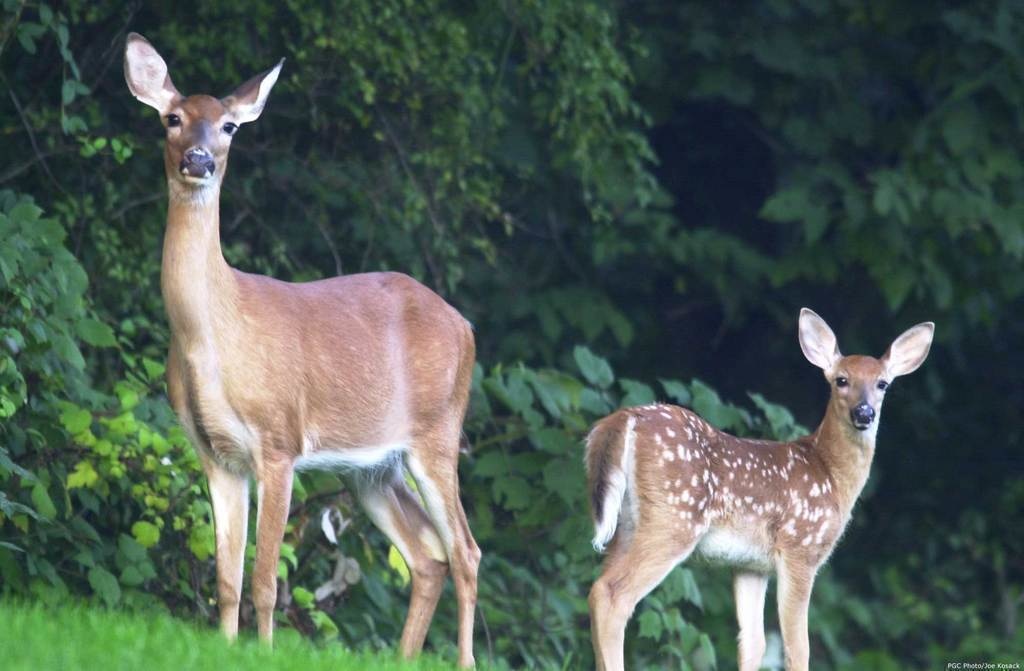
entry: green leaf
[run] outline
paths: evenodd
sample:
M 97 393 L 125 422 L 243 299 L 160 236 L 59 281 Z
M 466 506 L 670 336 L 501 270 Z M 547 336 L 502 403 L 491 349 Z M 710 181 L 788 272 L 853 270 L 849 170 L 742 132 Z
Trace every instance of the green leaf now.
M 691 403 L 692 397 L 690 392 L 684 384 L 678 381 L 672 380 L 659 379 L 659 381 L 669 398 L 670 398 L 680 405 L 687 406 Z
M 75 435 L 81 433 L 91 426 L 92 417 L 88 410 L 75 406 L 69 404 L 61 413 L 59 418 L 62 425 L 70 434 Z
M 410 582 L 411 576 L 410 571 L 404 559 L 396 546 L 392 544 L 389 548 L 388 557 L 388 564 L 398 575 L 400 579 L 400 584 L 403 588 Z
M 300 586 L 295 586 L 292 590 L 292 596 L 295 602 L 300 608 L 309 609 L 315 607 L 315 598 L 314 593 Z
M 679 569 L 681 584 L 682 597 L 699 608 L 703 610 L 703 604 L 700 590 L 691 569 L 683 567 Z
M 573 452 L 579 447 L 579 443 L 578 439 L 570 435 L 563 429 L 551 427 L 544 427 L 546 428 L 530 432 L 529 437 L 531 442 L 537 449 L 554 454 L 568 454 Z
M 575 346 L 573 353 L 575 361 L 585 379 L 592 384 L 603 389 L 610 387 L 614 380 L 614 375 L 611 367 L 606 360 L 594 354 L 591 350 L 584 346 Z
M 116 387 L 115 391 L 119 399 L 122 410 L 129 411 L 136 407 L 140 400 L 138 392 L 127 385 L 120 382 Z
M 9 517 L 17 515 L 25 515 L 34 519 L 40 519 L 39 514 L 31 508 L 20 503 L 13 501 L 8 498 L 6 493 L 0 490 L 0 512 Z
M 532 490 L 526 480 L 518 476 L 512 476 L 495 480 L 494 489 L 495 498 L 504 505 L 507 510 L 524 510 L 532 501 Z
M 155 546 L 160 541 L 160 531 L 157 526 L 147 521 L 140 521 L 133 523 L 131 530 L 132 535 L 135 539 L 142 547 L 147 548 Z
M 656 397 L 652 388 L 646 384 L 638 381 L 623 378 L 619 380 L 619 385 L 625 393 L 621 401 L 621 405 L 626 406 L 633 406 L 649 404 L 656 402 Z
M 136 587 L 140 585 L 144 582 L 144 578 L 138 568 L 133 565 L 129 565 L 123 569 L 119 578 L 120 583 L 129 587 Z
M 25 480 L 30 481 L 36 481 L 37 479 L 34 473 L 22 467 L 10 459 L 8 450 L 0 446 L 0 469 L 11 472 Z
M 74 101 L 77 92 L 74 80 L 65 80 L 62 86 L 62 104 L 67 105 Z
M 188 544 L 189 548 L 195 557 L 201 561 L 205 560 L 213 555 L 215 547 L 215 536 L 213 527 L 205 523 L 200 523 L 193 527 L 190 533 Z
M 163 378 L 165 371 L 165 366 L 161 363 L 151 359 L 143 357 L 142 363 L 149 381 L 155 381 Z
M 804 428 L 797 426 L 795 419 L 789 410 L 783 406 L 769 402 L 760 394 L 755 393 L 748 394 L 755 404 L 764 414 L 771 430 L 771 438 L 778 440 L 791 440 L 807 432 Z
M 715 391 L 700 381 L 695 379 L 691 385 L 693 399 L 693 409 L 709 423 L 720 429 L 731 430 L 735 431 L 744 427 L 744 416 L 739 410 L 730 404 L 724 403 Z
M 88 488 L 94 485 L 98 481 L 99 476 L 91 462 L 87 461 L 81 461 L 76 466 L 74 470 L 68 477 L 66 487 L 69 490 L 77 488 Z
M 94 591 L 108 606 L 115 606 L 121 598 L 121 589 L 116 577 L 105 569 L 99 566 L 95 566 L 88 571 L 88 580 L 90 585 Z
M 114 347 L 117 343 L 112 329 L 107 325 L 95 319 L 90 318 L 86 318 L 79 321 L 76 325 L 76 329 L 79 336 L 87 343 L 95 347 Z
M 142 563 L 148 560 L 148 556 L 145 548 L 138 542 L 129 535 L 121 533 L 118 538 L 118 550 L 127 562 L 134 564 Z
M 478 476 L 489 477 L 497 476 L 506 473 L 509 468 L 508 460 L 504 454 L 498 450 L 494 450 L 484 454 L 474 461 L 472 468 L 474 474 Z
M 639 631 L 639 637 L 660 640 L 663 630 L 663 626 L 661 614 L 653 609 L 649 609 L 642 612 L 638 619 Z
M 50 520 L 54 519 L 57 515 L 57 511 L 53 502 L 46 488 L 42 482 L 36 482 L 31 491 L 31 499 L 36 511 L 44 518 Z
M 320 610 L 314 610 L 309 615 L 320 633 L 327 639 L 332 639 L 337 637 L 339 633 L 338 627 L 326 613 Z

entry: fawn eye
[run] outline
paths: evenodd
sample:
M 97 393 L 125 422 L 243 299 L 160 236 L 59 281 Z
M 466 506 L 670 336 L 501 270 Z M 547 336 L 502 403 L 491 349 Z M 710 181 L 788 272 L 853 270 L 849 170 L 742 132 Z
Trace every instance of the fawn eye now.
M 882 391 L 886 391 L 889 386 L 889 384 L 887 381 L 881 380 L 877 382 L 877 388 Z
M 175 114 L 169 114 L 166 118 L 168 127 L 176 127 L 181 125 L 181 120 L 179 116 Z
M 837 387 L 843 388 L 848 386 L 848 378 L 840 376 L 835 379 L 835 383 Z
M 231 122 L 226 122 L 222 127 L 223 132 L 231 136 L 237 131 L 238 127 L 237 125 Z

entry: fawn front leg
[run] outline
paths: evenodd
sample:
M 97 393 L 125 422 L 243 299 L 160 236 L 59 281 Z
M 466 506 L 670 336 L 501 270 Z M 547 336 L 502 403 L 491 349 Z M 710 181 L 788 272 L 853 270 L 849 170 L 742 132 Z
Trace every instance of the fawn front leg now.
M 786 558 L 779 562 L 778 575 L 778 610 L 785 652 L 785 662 L 787 671 L 807 671 L 809 662 L 808 614 L 809 602 L 815 575 L 815 568 L 799 558 Z
M 218 590 L 218 606 L 222 632 L 230 641 L 237 637 L 240 601 L 243 579 L 243 564 L 247 533 L 248 515 L 248 481 L 246 477 L 237 475 L 220 467 L 213 460 L 203 456 L 203 452 L 199 451 L 203 467 L 207 476 L 214 517 L 216 544 L 216 566 Z
M 734 577 L 734 592 L 737 620 L 739 626 L 738 647 L 738 655 L 740 671 L 756 671 L 760 668 L 766 647 L 763 618 L 765 597 L 769 576 L 759 573 L 738 570 Z
M 258 474 L 257 550 L 253 575 L 253 598 L 256 611 L 259 636 L 265 643 L 272 643 L 273 627 L 273 614 L 277 599 L 277 570 L 281 545 L 288 517 L 292 486 L 293 466 L 290 461 L 268 461 L 262 464 Z

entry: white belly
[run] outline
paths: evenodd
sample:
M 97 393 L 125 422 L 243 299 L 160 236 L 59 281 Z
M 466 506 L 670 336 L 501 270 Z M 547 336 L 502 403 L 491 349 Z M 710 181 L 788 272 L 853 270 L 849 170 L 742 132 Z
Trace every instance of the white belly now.
M 710 563 L 747 568 L 760 571 L 769 571 L 773 566 L 767 549 L 746 536 L 729 529 L 712 528 L 702 537 L 696 548 L 696 553 Z
M 387 444 L 340 449 L 333 449 L 322 447 L 318 449 L 305 449 L 295 464 L 296 470 L 324 470 L 337 471 L 360 470 L 372 470 L 388 468 L 395 464 L 408 449 L 408 441 L 400 441 Z M 308 440 L 304 448 L 311 447 Z

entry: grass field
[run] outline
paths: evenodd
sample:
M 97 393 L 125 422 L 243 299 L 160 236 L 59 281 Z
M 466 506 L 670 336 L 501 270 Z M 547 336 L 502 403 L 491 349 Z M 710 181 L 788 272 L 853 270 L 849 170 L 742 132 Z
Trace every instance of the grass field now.
M 7 671 L 143 670 L 158 671 L 258 669 L 262 671 L 339 671 L 377 669 L 384 671 L 430 671 L 454 668 L 451 664 L 426 656 L 413 663 L 401 663 L 392 653 L 372 654 L 348 652 L 337 645 L 321 649 L 293 636 L 281 636 L 272 651 L 251 639 L 231 646 L 214 630 L 200 629 L 185 622 L 161 615 L 119 613 L 77 606 L 57 609 L 0 602 L 0 669 Z

